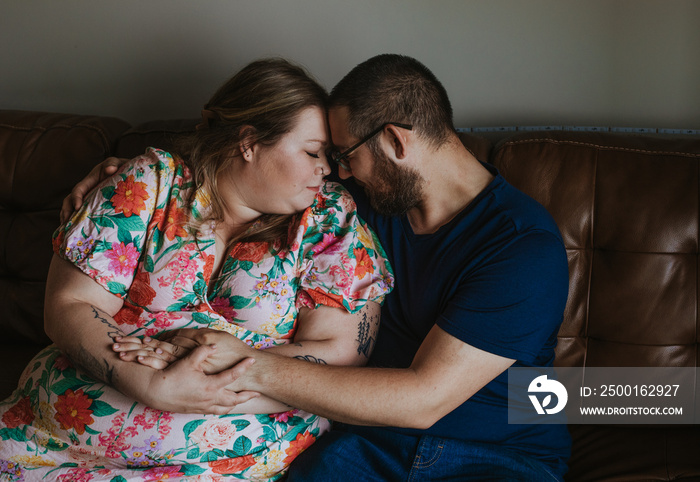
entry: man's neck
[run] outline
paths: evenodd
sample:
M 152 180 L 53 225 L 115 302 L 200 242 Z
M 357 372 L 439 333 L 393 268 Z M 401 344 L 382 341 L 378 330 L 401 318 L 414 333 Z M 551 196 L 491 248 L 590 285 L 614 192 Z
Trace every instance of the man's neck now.
M 428 234 L 436 232 L 439 228 L 448 223 L 466 207 L 484 189 L 488 186 L 493 179 L 493 175 L 464 147 L 458 139 L 455 139 L 432 153 L 427 153 L 423 163 L 422 175 L 425 181 L 423 188 L 423 200 L 420 205 L 412 209 L 406 215 L 415 234 Z

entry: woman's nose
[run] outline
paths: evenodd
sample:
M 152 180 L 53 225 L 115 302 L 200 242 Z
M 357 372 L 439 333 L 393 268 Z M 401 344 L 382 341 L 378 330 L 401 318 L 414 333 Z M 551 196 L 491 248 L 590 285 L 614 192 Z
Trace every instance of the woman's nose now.
M 329 174 L 330 174 L 331 170 L 329 165 L 325 158 L 321 157 L 320 156 L 319 161 L 320 161 L 314 171 L 316 175 L 325 176 Z

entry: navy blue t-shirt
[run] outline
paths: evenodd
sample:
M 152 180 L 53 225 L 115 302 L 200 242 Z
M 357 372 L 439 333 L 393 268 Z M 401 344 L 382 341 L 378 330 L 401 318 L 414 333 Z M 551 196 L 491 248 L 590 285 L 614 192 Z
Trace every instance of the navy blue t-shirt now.
M 372 209 L 363 190 L 354 182 L 343 181 L 356 200 L 359 214 L 375 231 L 386 251 L 395 273 L 396 285 L 385 301 L 376 345 L 369 364 L 374 366 L 404 368 L 410 365 L 419 346 L 435 324 L 451 335 L 479 349 L 515 360 L 514 367 L 552 367 L 557 336 L 568 294 L 568 267 L 565 249 L 557 226 L 547 211 L 538 203 L 506 182 L 492 165 L 483 164 L 496 177 L 462 212 L 435 233 L 420 235 L 414 233 L 406 216 L 381 216 Z M 486 443 L 493 443 L 537 457 L 561 473 L 570 451 L 570 438 L 565 425 L 509 425 L 507 419 L 507 372 L 504 372 L 459 407 L 426 430 L 395 428 L 389 430 Z

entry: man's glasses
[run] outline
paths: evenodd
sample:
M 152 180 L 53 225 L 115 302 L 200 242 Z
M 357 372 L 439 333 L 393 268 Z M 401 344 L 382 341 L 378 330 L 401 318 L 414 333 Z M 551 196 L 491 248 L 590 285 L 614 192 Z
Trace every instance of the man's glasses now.
M 377 128 L 369 133 L 358 142 L 348 149 L 341 153 L 335 148 L 331 149 L 328 154 L 328 160 L 335 162 L 342 168 L 350 172 L 350 167 L 343 160 L 358 148 L 380 132 L 388 125 L 393 125 L 397 127 L 409 130 L 412 130 L 412 125 L 393 122 L 387 122 Z

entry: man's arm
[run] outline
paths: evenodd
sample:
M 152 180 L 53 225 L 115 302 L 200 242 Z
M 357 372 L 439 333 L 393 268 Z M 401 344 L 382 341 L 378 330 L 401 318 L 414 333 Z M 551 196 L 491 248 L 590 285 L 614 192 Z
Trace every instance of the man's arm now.
M 321 366 L 364 366 L 367 362 L 372 349 L 367 347 L 375 337 L 378 328 L 381 307 L 377 303 L 369 302 L 355 314 L 349 313 L 343 309 L 323 306 L 312 309 L 305 308 L 299 314 L 298 329 L 294 339 L 294 343 L 273 347 L 262 351 L 275 354 L 277 358 L 297 360 L 302 367 Z M 270 413 L 270 406 L 265 403 L 266 399 L 280 400 L 286 410 L 293 408 L 305 408 L 272 395 L 265 394 L 269 397 L 262 397 L 231 408 L 234 413 Z M 231 359 L 240 359 L 235 349 L 242 342 L 229 335 L 229 341 L 233 342 L 232 351 L 228 352 L 216 340 L 222 337 L 209 331 L 200 339 L 203 344 L 216 343 L 224 361 L 222 367 L 231 367 Z M 282 371 L 277 373 L 277 378 L 285 378 L 289 375 Z
M 379 324 L 381 306 L 376 303 L 370 302 L 354 314 L 341 309 L 322 306 L 312 309 L 305 308 L 300 311 L 297 331 L 293 343 L 269 348 L 266 352 L 307 362 L 325 365 L 340 365 L 361 366 L 366 364 L 373 348 Z M 191 350 L 203 345 L 215 345 L 219 349 L 202 364 L 206 373 L 218 373 L 240 360 L 250 348 L 231 334 L 211 329 L 182 329 L 175 331 L 167 341 L 152 339 L 144 344 L 137 337 L 129 337 L 121 340 L 116 350 L 122 353 L 122 360 L 135 360 L 155 368 L 164 368 Z M 296 405 L 278 402 L 272 397 L 261 397 L 231 408 L 235 413 L 270 413 L 288 410 Z M 162 353 L 153 353 L 158 349 Z
M 420 428 L 428 428 L 463 403 L 510 366 L 519 357 L 536 357 L 541 348 L 558 328 L 566 301 L 568 275 L 566 254 L 559 238 L 549 233 L 536 232 L 511 244 L 499 253 L 499 259 L 480 269 L 479 275 L 460 287 L 454 301 L 445 310 L 449 316 L 443 316 L 443 321 L 454 320 L 454 329 L 469 327 L 470 332 L 492 337 L 493 344 L 500 347 L 501 356 L 483 350 L 462 341 L 435 324 L 423 340 L 408 369 L 337 367 L 295 364 L 293 360 L 275 359 L 271 353 L 246 353 L 257 361 L 231 388 L 255 390 L 303 409 L 335 420 L 362 425 L 381 425 Z M 465 311 L 463 307 L 479 308 L 475 312 Z M 285 378 L 275 378 L 275 373 L 285 373 Z M 526 315 L 531 322 L 521 321 Z
M 231 388 L 257 391 L 303 409 L 338 421 L 355 424 L 410 427 L 425 429 L 456 408 L 510 366 L 514 360 L 498 356 L 473 347 L 450 335 L 435 325 L 420 347 L 411 366 L 406 369 L 368 368 L 310 365 L 264 352 L 248 351 L 248 355 L 257 361 Z

